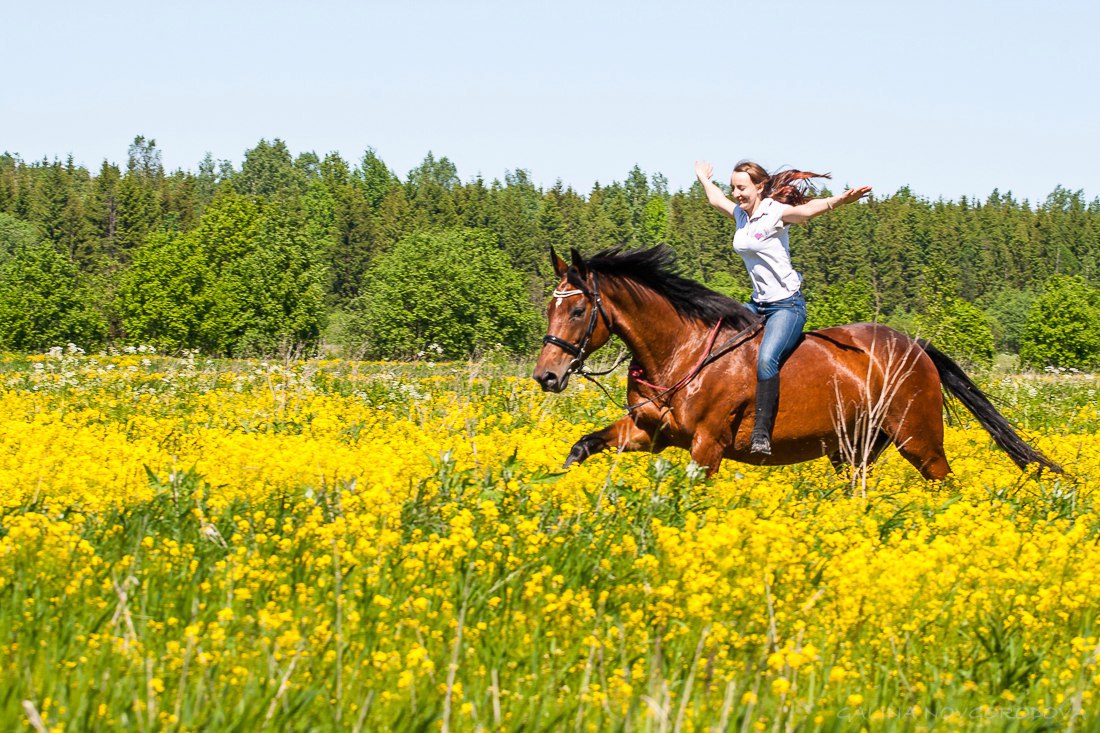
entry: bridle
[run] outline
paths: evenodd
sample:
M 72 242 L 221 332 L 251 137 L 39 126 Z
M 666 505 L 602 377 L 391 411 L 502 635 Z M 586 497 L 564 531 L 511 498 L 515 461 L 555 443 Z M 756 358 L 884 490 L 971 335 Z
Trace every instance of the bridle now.
M 598 319 L 602 318 L 609 331 L 612 327 L 611 319 L 605 311 L 600 293 L 598 273 L 592 272 L 592 289 L 591 293 L 582 286 L 578 289 L 570 290 L 554 290 L 553 295 L 560 303 L 562 299 L 576 295 L 590 296 L 594 302 L 585 332 L 579 344 L 574 344 L 548 333 L 543 338 L 543 345 L 552 344 L 574 357 L 563 376 L 578 372 L 582 369 L 587 355 L 586 351 L 593 335 Z

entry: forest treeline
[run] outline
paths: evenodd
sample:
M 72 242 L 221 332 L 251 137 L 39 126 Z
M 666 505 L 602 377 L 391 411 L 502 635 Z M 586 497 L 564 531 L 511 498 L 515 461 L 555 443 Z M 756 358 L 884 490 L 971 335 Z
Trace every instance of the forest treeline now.
M 71 341 L 86 349 L 130 343 L 232 356 L 267 354 L 324 343 L 375 358 L 406 358 L 430 350 L 452 357 L 494 347 L 530 354 L 543 327 L 539 312 L 553 283 L 547 250 L 592 252 L 616 245 L 643 247 L 665 242 L 677 251 L 686 274 L 737 298 L 748 296 L 748 277 L 731 247 L 732 223 L 710 209 L 700 185 L 671 193 L 666 178 L 634 168 L 622 179 L 579 192 L 560 183 L 541 189 L 519 168 L 499 180 L 462 179 L 450 160 L 430 154 L 402 179 L 369 148 L 357 161 L 307 152 L 294 155 L 282 140 L 262 141 L 246 152 L 240 167 L 206 156 L 195 170 L 166 171 L 154 140 L 136 137 L 123 164 L 104 162 L 97 171 L 61 159 L 26 162 L 13 153 L 0 154 L 0 348 L 32 352 Z M 810 304 L 811 327 L 873 318 L 943 341 L 956 353 L 981 361 L 997 350 L 1019 352 L 1027 364 L 1091 367 L 1100 352 L 1095 284 L 1100 253 L 1100 199 L 1059 187 L 1037 204 L 995 190 L 986 199 L 930 200 L 905 189 L 833 212 L 804 227 L 792 227 L 790 247 Z

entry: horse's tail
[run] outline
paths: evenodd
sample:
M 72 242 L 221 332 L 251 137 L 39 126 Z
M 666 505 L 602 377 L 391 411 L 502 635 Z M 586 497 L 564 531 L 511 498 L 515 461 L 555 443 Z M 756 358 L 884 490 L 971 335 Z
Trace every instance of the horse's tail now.
M 920 339 L 919 344 L 931 359 L 939 374 L 942 383 L 949 393 L 958 398 L 990 434 L 997 445 L 1004 450 L 1021 470 L 1034 463 L 1055 473 L 1064 473 L 1061 467 L 1022 440 L 1008 421 L 993 405 L 988 398 L 973 382 L 956 363 L 925 340 Z

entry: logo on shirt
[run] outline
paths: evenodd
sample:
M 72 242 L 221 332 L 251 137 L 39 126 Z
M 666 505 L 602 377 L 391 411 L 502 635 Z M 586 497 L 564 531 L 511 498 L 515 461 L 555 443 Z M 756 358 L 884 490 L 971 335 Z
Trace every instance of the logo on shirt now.
M 762 232 L 757 232 L 754 234 L 754 238 L 759 241 L 759 240 L 763 239 L 764 235 Z

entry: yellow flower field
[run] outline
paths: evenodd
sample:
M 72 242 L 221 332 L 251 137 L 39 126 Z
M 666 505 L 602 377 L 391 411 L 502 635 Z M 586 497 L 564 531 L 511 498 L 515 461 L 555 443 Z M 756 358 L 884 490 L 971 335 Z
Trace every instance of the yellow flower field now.
M 709 482 L 684 453 L 600 455 L 564 472 L 558 469 L 574 440 L 621 414 L 591 385 L 548 396 L 516 369 L 479 364 L 405 365 L 332 362 L 228 362 L 140 353 L 106 356 L 56 353 L 39 357 L 7 357 L 0 374 L 0 728 L 50 730 L 862 730 L 1089 730 L 1098 725 L 1100 538 L 1094 491 L 1100 478 L 1100 418 L 1091 379 L 1073 375 L 989 376 L 986 385 L 1035 445 L 1066 467 L 1066 476 L 1023 476 L 975 424 L 949 425 L 946 450 L 956 473 L 940 484 L 927 484 L 891 449 L 864 486 L 821 462 L 767 470 L 730 462 Z

